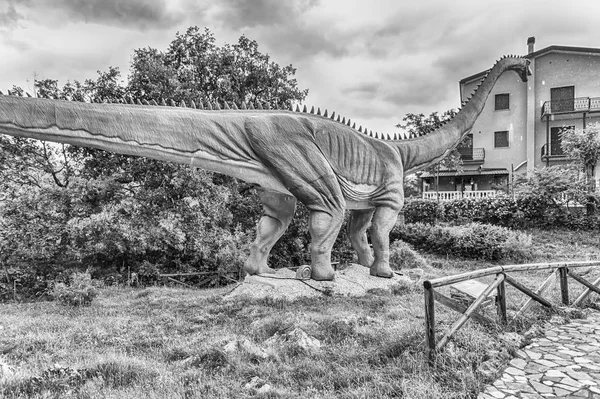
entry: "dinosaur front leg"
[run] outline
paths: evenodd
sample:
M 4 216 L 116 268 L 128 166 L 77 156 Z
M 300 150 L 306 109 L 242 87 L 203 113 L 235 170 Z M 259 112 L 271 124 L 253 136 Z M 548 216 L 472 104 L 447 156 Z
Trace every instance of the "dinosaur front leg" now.
M 374 209 L 363 209 L 359 210 L 354 210 L 350 211 L 350 216 L 348 222 L 347 231 L 349 239 L 358 256 L 358 263 L 369 268 L 373 263 L 374 259 L 370 248 L 368 244 L 366 232 L 371 222 L 372 216 L 373 218 Z
M 343 213 L 329 213 L 321 211 L 311 210 L 309 218 L 309 230 L 311 237 L 311 261 L 312 271 L 311 278 L 315 280 L 334 280 L 335 271 L 331 265 L 331 252 L 335 241 L 339 233 L 343 220 Z
M 249 274 L 273 273 L 275 271 L 267 265 L 267 259 L 272 248 L 277 241 L 284 233 L 293 218 L 295 210 L 296 200 L 293 196 L 262 190 L 259 194 L 264 210 L 263 214 L 258 224 L 256 238 L 250 248 L 250 255 L 246 261 L 243 269 Z
M 399 211 L 388 207 L 378 207 L 375 211 L 370 231 L 371 239 L 373 245 L 374 255 L 374 261 L 370 268 L 370 274 L 374 276 L 389 278 L 393 277 L 393 272 L 389 264 L 389 234 L 396 222 Z

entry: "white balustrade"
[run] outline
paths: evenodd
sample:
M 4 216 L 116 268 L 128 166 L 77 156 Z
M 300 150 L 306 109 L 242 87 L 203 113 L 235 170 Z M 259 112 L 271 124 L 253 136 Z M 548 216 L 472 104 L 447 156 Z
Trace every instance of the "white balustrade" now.
M 433 191 L 423 192 L 422 199 L 433 200 L 437 200 L 439 194 L 439 200 L 444 201 L 457 200 L 455 199 L 468 198 L 474 199 L 481 198 L 492 198 L 497 196 L 498 192 L 494 190 L 480 190 L 476 191 L 438 191 L 440 192 Z

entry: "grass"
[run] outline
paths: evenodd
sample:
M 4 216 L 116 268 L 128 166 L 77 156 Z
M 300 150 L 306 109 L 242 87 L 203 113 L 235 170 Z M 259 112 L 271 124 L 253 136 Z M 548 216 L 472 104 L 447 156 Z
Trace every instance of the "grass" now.
M 0 397 L 15 398 L 311 398 L 365 398 L 388 397 L 417 398 L 474 398 L 491 380 L 477 371 L 495 350 L 515 351 L 501 342 L 501 333 L 514 331 L 522 333 L 535 323 L 548 319 L 551 314 L 536 306 L 526 319 L 506 327 L 495 325 L 484 327 L 470 321 L 459 331 L 433 368 L 427 365 L 424 349 L 422 290 L 417 286 L 388 293 L 375 292 L 361 298 L 321 297 L 290 302 L 270 300 L 222 300 L 228 288 L 202 291 L 163 287 L 141 289 L 121 288 L 103 288 L 89 307 L 70 308 L 55 302 L 0 304 L 0 362 L 10 365 L 14 372 L 0 377 Z M 598 258 L 598 238 L 585 233 L 532 231 L 537 261 Z M 487 263 L 426 255 L 426 278 L 492 266 Z M 265 340 L 298 327 L 321 342 L 321 350 L 305 351 L 293 345 L 267 347 Z M 438 333 L 446 331 L 457 318 L 457 314 L 438 305 L 436 313 Z M 246 340 L 267 354 L 262 357 L 245 349 L 230 353 L 223 349 L 232 340 Z M 547 272 L 520 274 L 519 279 L 534 289 L 547 277 Z M 516 310 L 524 299 L 521 294 L 508 289 L 509 309 Z M 550 295 L 557 304 L 560 296 L 556 290 Z M 573 284 L 572 297 L 582 290 Z

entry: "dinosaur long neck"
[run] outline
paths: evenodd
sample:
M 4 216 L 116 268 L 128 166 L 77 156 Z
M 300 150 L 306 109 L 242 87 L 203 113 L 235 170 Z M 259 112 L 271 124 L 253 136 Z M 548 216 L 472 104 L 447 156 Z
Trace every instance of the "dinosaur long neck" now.
M 427 135 L 397 142 L 395 144 L 402 158 L 405 173 L 409 173 L 432 165 L 438 162 L 449 154 L 462 140 L 470 131 L 483 108 L 490 93 L 501 74 L 517 62 L 514 57 L 507 57 L 497 62 L 485 77 L 474 94 L 464 107 L 456 114 L 454 118 Z

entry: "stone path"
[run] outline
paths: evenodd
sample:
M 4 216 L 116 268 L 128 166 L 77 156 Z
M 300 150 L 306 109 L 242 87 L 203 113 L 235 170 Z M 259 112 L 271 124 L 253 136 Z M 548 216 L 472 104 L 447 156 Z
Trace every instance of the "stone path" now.
M 591 312 L 586 319 L 576 320 L 564 325 L 553 327 L 546 332 L 544 337 L 534 339 L 531 344 L 518 351 L 517 357 L 512 360 L 500 378 L 479 395 L 478 399 L 553 398 L 600 398 L 600 312 Z

